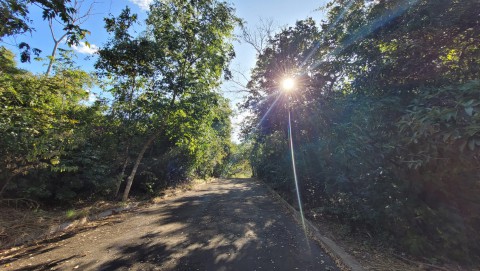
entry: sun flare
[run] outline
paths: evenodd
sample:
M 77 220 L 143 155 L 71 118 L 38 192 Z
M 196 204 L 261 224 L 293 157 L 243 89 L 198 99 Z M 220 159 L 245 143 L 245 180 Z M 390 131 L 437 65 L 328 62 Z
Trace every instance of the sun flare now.
M 283 91 L 290 92 L 294 89 L 295 85 L 295 80 L 293 78 L 289 77 L 282 79 L 281 86 Z

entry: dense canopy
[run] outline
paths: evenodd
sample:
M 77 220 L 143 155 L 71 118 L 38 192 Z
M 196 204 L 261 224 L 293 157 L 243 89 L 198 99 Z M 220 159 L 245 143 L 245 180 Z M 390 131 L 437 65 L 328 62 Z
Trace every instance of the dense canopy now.
M 250 93 L 244 105 L 255 112 L 254 116 L 244 128 L 247 138 L 253 141 L 253 152 L 251 158 L 256 176 L 272 184 L 287 197 L 294 198 L 291 164 L 287 141 L 287 107 L 292 111 L 292 133 L 300 189 L 307 212 L 324 215 L 347 223 L 353 231 L 394 238 L 402 248 L 416 254 L 455 258 L 460 261 L 471 260 L 480 249 L 480 205 L 478 199 L 480 188 L 480 125 L 480 80 L 480 23 L 478 15 L 479 1 L 429 0 L 409 1 L 350 1 L 336 0 L 327 5 L 328 19 L 320 24 L 310 19 L 300 21 L 276 34 L 260 54 L 248 86 Z M 295 91 L 289 95 L 280 91 L 281 81 L 286 76 L 294 76 L 297 83 Z

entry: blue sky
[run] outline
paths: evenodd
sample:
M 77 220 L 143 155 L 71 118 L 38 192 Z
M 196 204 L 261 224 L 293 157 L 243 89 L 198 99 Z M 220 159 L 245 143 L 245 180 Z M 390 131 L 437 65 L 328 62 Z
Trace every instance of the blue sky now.
M 254 28 L 262 18 L 272 20 L 278 29 L 292 25 L 298 20 L 312 17 L 319 22 L 323 17 L 323 12 L 316 10 L 325 5 L 328 0 L 232 0 L 231 2 L 236 10 L 237 16 L 243 19 L 249 27 Z M 82 26 L 92 32 L 87 37 L 90 47 L 86 47 L 83 43 L 73 49 L 77 52 L 77 64 L 87 71 L 92 71 L 96 58 L 94 54 L 96 48 L 101 47 L 106 41 L 108 37 L 104 29 L 103 18 L 111 14 L 118 15 L 125 6 L 129 6 L 133 13 L 137 13 L 141 22 L 146 18 L 146 14 L 150 0 L 96 0 L 91 15 Z M 41 10 L 37 8 L 32 8 L 30 14 L 35 30 L 31 35 L 26 35 L 4 39 L 5 43 L 14 44 L 24 41 L 28 42 L 31 46 L 42 50 L 42 57 L 48 56 L 53 47 L 53 43 L 48 25 L 41 17 Z M 250 45 L 236 41 L 235 44 L 236 58 L 231 65 L 234 69 L 243 71 L 247 77 L 249 72 L 255 64 L 255 51 Z M 43 73 L 46 69 L 45 63 L 32 60 L 31 63 L 19 64 L 20 67 L 35 73 Z M 232 92 L 233 86 L 225 84 L 223 88 L 230 91 L 225 92 L 226 97 L 230 99 L 233 107 L 242 100 L 245 93 L 239 92 Z M 85 10 L 93 0 L 84 0 L 83 9 Z M 233 119 L 234 124 L 240 122 L 244 117 L 240 116 Z M 55 27 L 57 33 L 61 33 L 61 27 Z M 141 31 L 143 26 L 138 26 L 136 31 Z M 96 88 L 93 92 L 100 92 Z M 62 48 L 68 48 L 65 44 Z
M 323 13 L 316 10 L 326 4 L 327 0 L 300 0 L 296 1 L 292 0 L 238 0 L 233 2 L 236 9 L 237 16 L 243 19 L 246 23 L 247 27 L 252 28 L 259 24 L 261 19 L 272 20 L 274 24 L 278 29 L 295 24 L 295 21 L 311 17 L 319 21 L 323 18 Z M 255 65 L 255 51 L 250 45 L 236 41 L 235 47 L 237 58 L 232 62 L 232 67 L 237 68 L 247 72 Z

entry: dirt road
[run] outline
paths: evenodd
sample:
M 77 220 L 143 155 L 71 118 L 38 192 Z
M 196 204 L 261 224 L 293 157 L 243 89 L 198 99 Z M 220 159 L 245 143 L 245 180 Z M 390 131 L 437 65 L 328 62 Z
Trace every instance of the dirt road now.
M 283 208 L 280 204 L 274 201 L 262 184 L 246 179 L 216 180 L 161 203 L 129 214 L 123 214 L 109 223 L 92 229 L 77 232 L 63 238 L 30 248 L 16 256 L 15 260 L 3 261 L 0 270 L 253 270 L 338 270 L 334 263 L 315 242 L 306 240 L 303 230 Z

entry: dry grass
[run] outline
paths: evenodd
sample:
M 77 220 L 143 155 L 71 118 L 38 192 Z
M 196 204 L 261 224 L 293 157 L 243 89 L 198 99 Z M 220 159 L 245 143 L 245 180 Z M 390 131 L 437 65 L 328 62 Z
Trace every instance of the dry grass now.
M 31 242 L 40 238 L 44 238 L 54 234 L 59 225 L 66 222 L 79 219 L 86 219 L 89 215 L 99 213 L 103 211 L 123 206 L 124 203 L 99 201 L 89 205 L 85 203 L 78 207 L 66 210 L 53 210 L 47 211 L 37 208 L 28 208 L 33 206 L 3 204 L 0 208 L 0 249 L 2 249 Z
M 47 212 L 37 209 L 30 209 L 10 207 L 0 207 L 0 248 L 5 248 L 14 245 L 29 241 L 36 237 L 41 236 L 49 232 L 52 225 L 56 225 L 62 223 L 63 217 L 63 213 Z
M 63 210 L 53 210 L 47 211 L 39 209 L 40 205 L 34 201 L 26 199 L 19 199 L 11 200 L 5 199 L 0 202 L 0 249 L 3 249 L 18 245 L 26 244 L 41 239 L 51 237 L 62 223 L 77 220 L 86 221 L 89 216 L 111 210 L 121 207 L 125 207 L 127 203 L 111 201 L 83 202 L 77 203 L 74 208 Z M 183 192 L 191 190 L 200 185 L 209 183 L 214 179 L 201 180 L 203 179 L 195 179 L 188 182 L 184 182 L 174 187 L 162 191 L 161 195 L 152 199 L 148 202 L 135 202 L 139 205 L 162 202 L 166 198 L 177 195 Z M 81 223 L 73 223 L 69 230 L 76 227 Z M 93 225 L 94 223 L 88 223 Z

